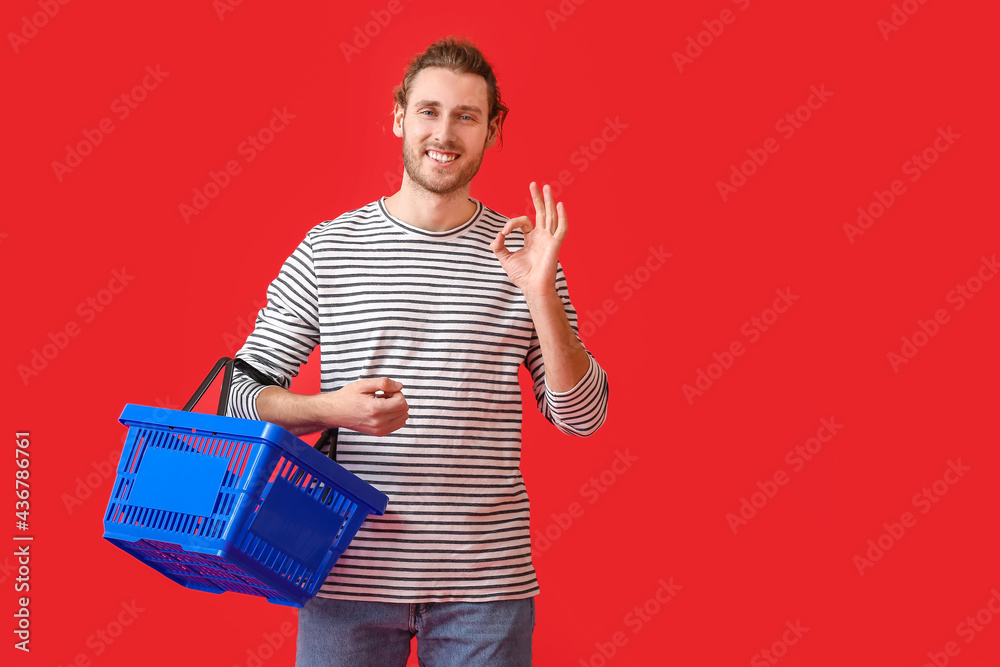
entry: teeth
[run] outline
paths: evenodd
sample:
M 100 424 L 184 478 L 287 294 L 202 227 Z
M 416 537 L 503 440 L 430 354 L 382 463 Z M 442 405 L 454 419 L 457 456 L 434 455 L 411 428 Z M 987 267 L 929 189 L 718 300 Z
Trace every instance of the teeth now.
M 458 156 L 454 155 L 447 155 L 440 153 L 430 150 L 432 151 L 427 151 L 427 155 L 433 159 L 439 162 L 449 162 L 454 160 Z

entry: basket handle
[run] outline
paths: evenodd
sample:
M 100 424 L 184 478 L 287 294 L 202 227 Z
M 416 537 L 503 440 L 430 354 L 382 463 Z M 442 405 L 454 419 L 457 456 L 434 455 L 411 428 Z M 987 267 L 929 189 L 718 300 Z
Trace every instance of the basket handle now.
M 258 383 L 267 386 L 279 386 L 278 382 L 273 378 L 257 369 L 242 359 L 235 359 L 221 356 L 191 397 L 183 407 L 182 411 L 191 411 L 214 381 L 220 371 L 225 370 L 222 384 L 217 412 L 218 416 L 225 416 L 228 407 L 231 384 L 235 367 Z M 328 442 L 330 446 L 328 454 L 331 460 L 336 461 L 337 445 L 339 430 L 335 427 L 324 431 L 314 446 L 320 452 Z
M 183 411 L 191 411 L 201 398 L 217 376 L 220 371 L 225 370 L 220 396 L 217 414 L 221 416 L 225 415 L 228 406 L 229 394 L 233 372 L 233 359 L 226 357 L 222 357 L 216 363 L 191 397 L 182 408 Z
M 324 431 L 313 447 L 322 452 L 323 447 L 328 443 L 329 443 L 328 457 L 336 463 L 338 437 L 339 433 L 337 426 Z

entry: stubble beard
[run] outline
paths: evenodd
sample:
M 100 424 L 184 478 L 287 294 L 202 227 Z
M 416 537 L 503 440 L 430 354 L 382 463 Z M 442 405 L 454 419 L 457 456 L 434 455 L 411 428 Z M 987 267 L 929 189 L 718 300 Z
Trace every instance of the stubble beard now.
M 477 157 L 466 153 L 461 153 L 461 158 L 468 160 L 467 164 L 460 170 L 453 174 L 434 174 L 426 175 L 421 172 L 421 161 L 429 147 L 411 147 L 403 131 L 403 158 L 405 171 L 412 182 L 424 191 L 440 195 L 452 194 L 466 187 L 478 172 L 484 156 L 485 146 Z M 443 146 L 441 150 L 450 150 Z

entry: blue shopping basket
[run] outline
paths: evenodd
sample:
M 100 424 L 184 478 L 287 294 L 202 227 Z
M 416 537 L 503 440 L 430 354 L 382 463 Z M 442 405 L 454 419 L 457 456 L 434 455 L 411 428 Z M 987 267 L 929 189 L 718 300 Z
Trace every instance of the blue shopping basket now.
M 177 583 L 189 588 L 216 593 L 230 591 L 263 597 L 274 603 L 299 607 L 314 596 L 368 514 L 384 514 L 388 497 L 282 427 L 267 422 L 224 417 L 234 361 L 222 357 L 182 411 L 127 404 L 119 420 L 129 428 L 104 521 L 104 538 Z M 217 415 L 189 412 L 221 369 L 226 371 Z

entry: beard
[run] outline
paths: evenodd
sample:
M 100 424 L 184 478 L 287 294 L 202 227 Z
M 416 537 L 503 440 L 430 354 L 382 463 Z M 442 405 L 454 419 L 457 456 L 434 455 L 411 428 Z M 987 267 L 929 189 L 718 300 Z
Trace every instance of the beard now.
M 478 172 L 484 156 L 485 147 L 476 155 L 470 153 L 460 152 L 451 147 L 435 147 L 445 151 L 458 152 L 460 157 L 465 163 L 461 168 L 452 172 L 436 169 L 433 164 L 429 165 L 422 171 L 422 163 L 426 151 L 433 147 L 411 146 L 403 132 L 403 157 L 405 170 L 410 180 L 423 190 L 440 195 L 450 194 L 460 190 L 467 186 Z

